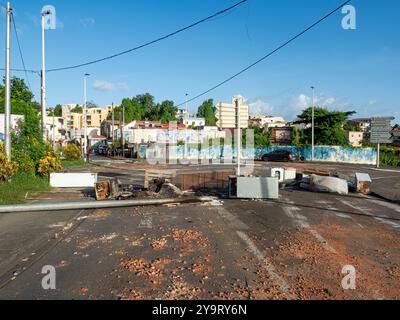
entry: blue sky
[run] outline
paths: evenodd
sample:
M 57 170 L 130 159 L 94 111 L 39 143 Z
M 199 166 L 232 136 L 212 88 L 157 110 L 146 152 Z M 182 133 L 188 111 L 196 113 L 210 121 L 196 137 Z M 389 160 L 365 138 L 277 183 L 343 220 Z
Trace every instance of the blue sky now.
M 400 0 L 355 0 L 351 3 L 357 9 L 357 30 L 343 30 L 340 23 L 344 15 L 339 12 L 286 48 L 241 76 L 189 105 L 193 113 L 205 98 L 212 98 L 216 101 L 230 101 L 233 95 L 241 94 L 249 103 L 253 114 L 263 113 L 283 116 L 290 121 L 310 104 L 311 84 L 316 87 L 317 102 L 335 110 L 356 110 L 359 117 L 395 115 L 400 122 L 400 41 Z M 120 103 L 122 98 L 148 92 L 154 95 L 157 101 L 172 99 L 177 103 L 185 101 L 185 93 L 194 96 L 218 83 L 264 55 L 339 5 L 344 0 L 250 0 L 230 13 L 147 48 L 106 62 L 75 70 L 47 74 L 48 106 L 60 103 L 83 103 L 83 73 L 90 73 L 88 98 L 99 104 Z M 41 34 L 39 21 L 42 5 L 53 4 L 57 10 L 58 30 L 46 31 L 47 49 L 47 68 L 53 68 L 71 65 L 103 57 L 138 45 L 180 28 L 234 4 L 238 0 L 151 0 L 77 1 L 53 0 L 48 2 L 32 0 L 13 0 L 12 4 L 27 68 L 41 69 Z M 14 36 L 12 46 L 12 67 L 22 67 Z M 40 100 L 38 76 L 30 75 L 29 79 L 36 98 Z M 0 23 L 2 39 L 4 39 L 4 9 Z M 0 61 L 4 61 L 4 44 L 0 43 Z

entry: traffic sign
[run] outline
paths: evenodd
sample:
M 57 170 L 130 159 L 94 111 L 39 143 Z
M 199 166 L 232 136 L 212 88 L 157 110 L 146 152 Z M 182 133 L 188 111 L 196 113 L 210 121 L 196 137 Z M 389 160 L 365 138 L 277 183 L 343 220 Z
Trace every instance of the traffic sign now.
M 391 125 L 391 121 L 394 120 L 394 117 L 384 117 L 380 118 L 372 118 L 371 121 L 371 142 L 377 144 L 385 144 L 392 143 L 392 137 L 391 132 L 392 128 Z

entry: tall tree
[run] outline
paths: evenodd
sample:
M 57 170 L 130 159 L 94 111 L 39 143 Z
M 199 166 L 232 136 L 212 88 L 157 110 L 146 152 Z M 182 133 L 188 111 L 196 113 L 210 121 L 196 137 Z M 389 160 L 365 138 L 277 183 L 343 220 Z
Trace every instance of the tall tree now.
M 76 105 L 75 108 L 74 108 L 70 111 L 73 113 L 81 113 L 82 115 L 83 111 L 83 107 L 79 105 Z
M 49 114 L 49 116 L 60 117 L 62 117 L 62 107 L 59 103 Z
M 156 121 L 160 121 L 165 124 L 167 124 L 173 121 L 177 121 L 177 112 L 178 110 L 176 106 L 175 108 L 174 102 L 169 100 L 165 100 L 161 104 L 157 104 L 151 111 L 148 116 L 150 120 Z
M 86 104 L 87 108 L 90 109 L 95 108 L 99 108 L 99 107 L 96 103 L 92 101 L 88 101 Z
M 344 127 L 348 120 L 348 118 L 356 113 L 355 111 L 344 112 L 334 111 L 329 111 L 328 109 L 321 107 L 317 107 L 315 110 L 315 145 L 326 145 L 331 146 L 335 145 L 340 146 L 344 146 L 348 145 L 348 141 Z M 302 114 L 298 116 L 299 120 L 295 123 L 302 123 L 307 125 L 307 128 L 304 132 L 305 140 L 306 144 L 311 144 L 312 138 L 312 130 L 311 126 L 312 120 L 312 108 L 305 109 Z
M 213 99 L 209 99 L 209 100 L 203 102 L 203 103 L 198 109 L 197 116 L 203 118 L 205 118 L 206 126 L 215 126 L 217 122 L 216 113 L 216 108 L 214 105 Z
M 11 113 L 15 115 L 24 115 L 24 120 L 19 123 L 19 129 L 18 134 L 14 132 L 12 136 L 12 145 L 14 150 L 20 153 L 27 155 L 36 162 L 44 155 L 46 148 L 41 131 L 40 118 L 38 112 L 38 104 L 33 100 L 34 96 L 33 94 L 26 85 L 24 80 L 14 77 L 11 81 Z M 4 113 L 4 86 L 0 84 L 0 113 Z
M 293 127 L 292 130 L 292 145 L 296 147 L 300 147 L 304 145 L 304 139 L 305 139 L 303 130 L 301 130 L 295 127 Z
M 122 120 L 123 108 L 125 109 L 125 122 L 138 121 L 160 121 L 163 123 L 168 123 L 172 121 L 176 121 L 177 111 L 177 107 L 175 107 L 174 102 L 169 100 L 164 101 L 161 103 L 155 103 L 154 97 L 148 93 L 140 95 L 138 95 L 132 99 L 126 98 L 122 100 L 120 107 L 116 108 L 114 112 L 114 116 L 116 120 Z M 111 119 L 112 115 L 109 115 L 109 119 Z
M 253 130 L 254 136 L 254 146 L 258 148 L 262 148 L 271 146 L 272 134 L 272 129 L 261 128 L 257 126 L 249 126 L 249 128 L 245 130 L 243 130 L 242 138 L 242 142 L 243 146 L 246 146 L 247 138 L 247 130 Z

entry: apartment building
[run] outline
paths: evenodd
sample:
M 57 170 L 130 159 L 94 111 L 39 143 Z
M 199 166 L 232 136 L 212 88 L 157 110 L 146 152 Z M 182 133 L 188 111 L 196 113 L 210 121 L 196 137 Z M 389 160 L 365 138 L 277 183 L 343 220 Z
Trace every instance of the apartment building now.
M 84 114 L 82 113 L 73 112 L 71 111 L 77 107 L 84 108 L 80 105 L 74 104 L 66 104 L 62 106 L 62 117 L 64 120 L 67 130 L 73 130 L 71 129 L 78 130 L 84 128 Z M 112 108 L 106 107 L 108 108 L 87 108 L 87 126 L 89 127 L 100 128 L 102 123 L 106 120 Z
M 63 142 L 67 139 L 67 129 L 66 124 L 64 118 L 60 117 L 53 117 L 45 116 L 46 133 L 48 140 L 62 143 Z
M 218 120 L 217 125 L 220 130 L 227 129 L 232 129 L 237 128 L 237 120 L 236 101 L 238 98 L 240 105 L 240 125 L 242 129 L 248 128 L 249 112 L 249 106 L 244 103 L 243 97 L 234 97 L 231 103 L 218 103 L 216 106 L 217 111 L 216 112 L 216 116 Z
M 110 112 L 106 109 L 100 108 L 91 108 L 87 109 L 87 126 L 92 127 L 100 128 L 103 121 L 108 119 L 107 118 Z

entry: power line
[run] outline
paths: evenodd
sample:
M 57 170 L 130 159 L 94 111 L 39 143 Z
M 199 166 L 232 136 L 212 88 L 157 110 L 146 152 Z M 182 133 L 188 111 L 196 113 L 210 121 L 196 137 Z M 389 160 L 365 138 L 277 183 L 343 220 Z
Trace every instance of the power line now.
M 200 20 L 185 27 L 154 40 L 125 51 L 105 57 L 100 59 L 94 60 L 89 62 L 76 65 L 73 66 L 50 69 L 46 72 L 52 72 L 63 71 L 82 67 L 94 64 L 115 58 L 132 52 L 143 48 L 164 40 L 203 23 L 207 21 L 211 20 L 219 16 L 236 8 L 249 0 L 243 0 L 235 4 L 212 15 Z
M 11 13 L 11 20 L 12 20 L 15 33 L 19 50 L 20 55 L 23 67 L 23 69 L 25 73 L 26 78 L 28 86 L 31 92 L 33 92 L 32 91 L 28 75 L 28 71 L 26 69 L 25 62 L 23 57 L 22 50 L 19 39 L 17 30 L 14 15 L 12 11 Z
M 338 7 L 301 32 L 296 35 L 275 49 L 253 63 L 235 74 L 223 81 L 202 93 L 197 95 L 189 100 L 182 103 L 175 107 L 179 107 L 185 104 L 193 101 L 222 86 L 228 82 L 234 79 L 268 58 L 291 43 L 321 23 L 339 10 L 346 5 L 352 1 L 348 0 L 342 4 Z
M 35 74 L 39 74 L 40 76 L 40 71 L 27 69 L 10 69 L 10 71 L 15 72 L 26 72 Z M 0 68 L 0 70 L 5 71 L 5 69 L 4 68 Z

